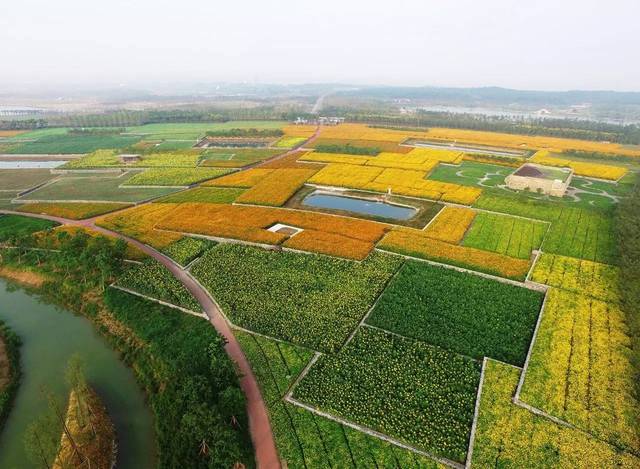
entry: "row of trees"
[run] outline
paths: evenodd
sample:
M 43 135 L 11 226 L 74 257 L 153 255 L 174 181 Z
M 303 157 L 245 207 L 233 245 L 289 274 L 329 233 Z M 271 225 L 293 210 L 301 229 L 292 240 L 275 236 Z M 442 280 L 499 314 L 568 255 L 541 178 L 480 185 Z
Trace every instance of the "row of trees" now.
M 622 301 L 622 307 L 625 313 L 631 336 L 631 358 L 637 374 L 635 393 L 640 400 L 640 181 L 637 181 L 633 191 L 629 197 L 622 200 L 617 210 L 616 219 L 617 239 L 620 252 L 620 271 L 619 288 Z

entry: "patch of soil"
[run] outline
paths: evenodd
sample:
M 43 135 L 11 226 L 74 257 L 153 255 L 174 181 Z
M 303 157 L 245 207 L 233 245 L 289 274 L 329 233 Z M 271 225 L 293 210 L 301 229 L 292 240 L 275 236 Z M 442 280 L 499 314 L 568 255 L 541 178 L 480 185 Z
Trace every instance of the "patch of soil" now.
M 44 275 L 35 272 L 19 270 L 14 269 L 7 267 L 0 267 L 0 277 L 7 278 L 21 284 L 29 286 L 38 288 L 42 286 L 47 279 Z

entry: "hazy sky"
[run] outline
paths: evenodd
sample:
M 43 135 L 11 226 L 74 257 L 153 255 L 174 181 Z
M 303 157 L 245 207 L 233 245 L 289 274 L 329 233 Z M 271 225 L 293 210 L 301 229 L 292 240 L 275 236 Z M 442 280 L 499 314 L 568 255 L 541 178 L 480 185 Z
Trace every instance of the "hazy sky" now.
M 526 89 L 607 89 L 640 91 L 640 0 L 386 0 L 279 0 L 131 0 L 19 0 L 4 6 L 0 15 L 0 91 L 10 91 L 11 84 L 27 82 L 38 85 L 66 83 L 95 84 L 138 84 L 146 82 L 245 81 L 280 83 L 329 82 L 381 84 L 461 86 L 501 86 Z

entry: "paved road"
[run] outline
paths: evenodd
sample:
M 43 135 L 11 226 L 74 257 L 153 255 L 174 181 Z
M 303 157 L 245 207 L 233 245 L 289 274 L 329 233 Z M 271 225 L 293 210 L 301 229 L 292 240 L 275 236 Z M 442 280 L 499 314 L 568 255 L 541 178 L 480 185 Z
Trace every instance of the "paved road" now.
M 187 289 L 197 300 L 217 332 L 227 340 L 226 351 L 229 357 L 236 362 L 242 375 L 240 382 L 241 387 L 246 397 L 250 431 L 255 451 L 255 457 L 259 468 L 271 469 L 281 467 L 265 403 L 262 398 L 260 390 L 251 368 L 232 331 L 220 310 L 204 288 L 193 278 L 189 272 L 185 271 L 168 257 L 151 247 L 125 235 L 94 225 L 97 217 L 84 220 L 73 220 L 52 216 L 0 210 L 0 212 L 50 220 L 64 225 L 84 227 L 112 237 L 123 239 L 135 246 L 165 266 Z

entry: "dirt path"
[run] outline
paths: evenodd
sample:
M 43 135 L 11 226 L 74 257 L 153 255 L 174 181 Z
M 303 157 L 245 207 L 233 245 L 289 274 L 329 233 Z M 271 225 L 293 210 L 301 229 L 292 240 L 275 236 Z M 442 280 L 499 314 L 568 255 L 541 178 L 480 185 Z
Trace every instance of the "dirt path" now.
M 256 379 L 246 358 L 222 313 L 207 291 L 193 278 L 189 272 L 185 271 L 172 260 L 163 254 L 151 247 L 125 235 L 95 225 L 95 218 L 84 220 L 73 220 L 52 216 L 0 210 L 0 213 L 7 213 L 54 221 L 64 225 L 88 228 L 108 236 L 115 237 L 125 240 L 162 264 L 178 279 L 197 300 L 213 326 L 227 340 L 226 351 L 229 357 L 236 362 L 242 375 L 240 384 L 247 401 L 247 411 L 249 419 L 249 428 L 255 451 L 255 456 L 258 467 L 267 469 L 280 468 L 280 464 L 266 406 L 263 399 Z

